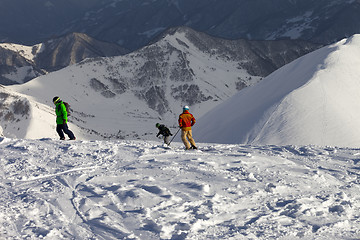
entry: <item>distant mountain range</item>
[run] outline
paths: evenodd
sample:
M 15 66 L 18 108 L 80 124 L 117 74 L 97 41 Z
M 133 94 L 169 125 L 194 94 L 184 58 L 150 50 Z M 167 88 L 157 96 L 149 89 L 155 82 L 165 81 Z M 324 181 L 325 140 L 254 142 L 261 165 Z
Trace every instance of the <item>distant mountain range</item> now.
M 82 33 L 72 33 L 61 37 L 49 40 L 45 42 L 31 46 L 27 46 L 9 43 L 0 43 L 0 84 L 6 85 L 26 82 L 38 76 L 44 75 L 49 72 L 61 69 L 72 64 L 78 63 L 87 58 L 118 56 L 128 53 L 128 51 L 116 44 L 99 41 Z M 264 41 L 234 40 L 233 41 L 212 37 L 206 34 L 195 31 L 189 28 L 181 27 L 170 29 L 152 41 L 155 43 L 170 34 L 172 34 L 180 29 L 185 29 L 189 32 L 188 36 L 199 49 L 204 51 L 208 54 L 216 53 L 230 59 L 239 60 L 239 64 L 252 75 L 264 77 L 280 67 L 302 55 L 307 53 L 319 47 L 319 45 L 303 41 L 292 41 L 288 40 L 274 41 Z
M 87 58 L 105 57 L 122 55 L 129 52 L 116 44 L 99 41 L 81 33 L 72 33 L 59 38 L 52 39 L 42 43 L 31 46 L 27 46 L 9 43 L 0 44 L 0 84 L 6 85 L 26 82 L 38 76 L 43 75 L 49 72 L 61 69 L 72 64 L 77 63 Z
M 36 56 L 35 55 L 34 61 L 39 68 L 44 69 L 51 71 L 58 70 L 65 67 L 79 62 L 87 58 L 107 57 L 112 56 L 118 56 L 123 55 L 130 52 L 116 44 L 100 41 L 90 37 L 88 35 L 80 33 L 72 33 L 62 37 L 46 41 L 42 46 L 42 48 Z
M 196 112 L 198 118 L 215 106 L 237 93 L 241 89 L 254 84 L 273 71 L 297 58 L 318 48 L 320 46 L 301 41 L 292 41 L 288 40 L 268 41 L 226 40 L 212 37 L 185 27 L 169 30 L 154 43 L 139 50 L 122 56 L 86 59 L 81 62 L 32 80 L 24 84 L 5 88 L 15 93 L 21 93 L 29 96 L 29 105 L 33 105 L 32 101 L 40 102 L 29 109 L 38 109 L 43 104 L 53 107 L 51 100 L 56 94 L 70 103 L 75 111 L 71 118 L 74 124 L 79 127 L 85 139 L 120 138 L 139 138 L 144 139 L 153 137 L 154 125 L 158 120 L 172 126 L 176 125 L 176 119 L 182 104 L 190 105 L 191 109 Z M 4 125 L 4 134 L 16 134 L 18 127 L 10 127 L 13 122 L 0 119 Z M 40 122 L 38 115 L 30 112 L 25 129 L 32 125 L 32 121 Z M 13 111 L 11 105 L 3 105 L 4 114 Z M 48 134 L 53 132 L 53 123 L 50 119 L 45 121 L 50 122 Z M 50 113 L 39 114 L 44 118 L 53 118 Z M 31 133 L 26 135 L 31 139 Z
M 360 2 L 356 0 L 254 0 L 114 0 L 68 0 L 64 1 L 50 0 L 15 0 L 3 0 L 0 6 L 0 41 L 31 45 L 43 42 L 54 36 L 60 36 L 73 32 L 81 32 L 99 40 L 116 43 L 132 51 L 146 45 L 160 34 L 170 28 L 180 26 L 187 26 L 199 31 L 218 37 L 230 39 L 271 40 L 282 38 L 301 39 L 323 44 L 328 44 L 360 32 Z

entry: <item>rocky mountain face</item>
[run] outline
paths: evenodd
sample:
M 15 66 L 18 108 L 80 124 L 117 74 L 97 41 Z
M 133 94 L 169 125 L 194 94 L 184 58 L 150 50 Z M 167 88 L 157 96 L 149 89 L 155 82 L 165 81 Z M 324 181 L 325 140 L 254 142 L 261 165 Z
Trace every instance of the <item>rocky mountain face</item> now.
M 116 44 L 98 41 L 82 33 L 72 33 L 59 38 L 49 40 L 41 44 L 37 44 L 32 46 L 25 46 L 13 44 L 0 44 L 0 84 L 6 85 L 26 82 L 36 77 L 65 67 L 79 62 L 87 58 L 92 58 L 123 55 L 129 51 Z
M 325 44 L 331 43 L 359 32 L 360 26 L 360 0 L 251 0 L 141 0 L 88 0 L 68 0 L 64 1 L 50 0 L 35 0 L 30 2 L 26 0 L 5 0 L 0 2 L 0 40 L 4 41 L 31 44 L 42 42 L 52 36 L 72 32 L 83 32 L 97 39 L 110 42 L 115 42 L 128 49 L 133 50 L 140 48 L 167 29 L 178 26 L 187 26 L 214 36 L 230 39 L 272 40 L 282 38 L 300 39 Z
M 99 41 L 86 35 L 82 33 L 72 33 L 60 38 L 54 39 L 44 42 L 42 46 L 42 50 L 35 56 L 34 61 L 37 66 L 48 71 L 54 71 L 79 62 L 87 58 L 106 57 L 123 55 L 129 51 L 115 44 Z
M 191 42 L 201 51 L 210 55 L 216 55 L 223 59 L 227 59 L 232 61 L 239 62 L 239 66 L 247 71 L 250 75 L 264 77 L 277 69 L 301 56 L 306 54 L 320 47 L 320 45 L 300 40 L 294 41 L 287 39 L 272 41 L 266 41 L 246 40 L 242 39 L 236 40 L 228 40 L 220 38 L 216 38 L 206 34 L 198 32 L 186 27 L 172 28 L 159 38 L 164 38 L 169 35 L 174 35 L 178 32 L 184 32 L 187 39 Z
M 113 98 L 130 90 L 150 108 L 162 115 L 173 110 L 171 102 L 175 101 L 182 104 L 186 104 L 191 106 L 208 101 L 222 101 L 226 95 L 231 95 L 243 88 L 253 84 L 277 69 L 303 55 L 317 49 L 318 45 L 306 42 L 285 40 L 271 41 L 227 40 L 212 37 L 185 27 L 181 27 L 169 30 L 153 44 L 127 55 L 124 59 L 114 65 L 106 58 L 102 64 L 107 65 L 110 75 L 104 79 L 91 78 L 90 83 L 91 87 L 107 98 Z M 85 60 L 82 64 L 89 64 Z M 221 70 L 226 73 L 220 74 Z M 124 74 L 129 71 L 130 75 Z M 96 64 L 101 63 L 96 60 Z
M 27 59 L 17 52 L 5 48 L 0 45 L 0 84 L 7 85 L 18 83 L 22 83 L 30 80 L 45 73 L 44 71 L 37 67 L 35 63 Z

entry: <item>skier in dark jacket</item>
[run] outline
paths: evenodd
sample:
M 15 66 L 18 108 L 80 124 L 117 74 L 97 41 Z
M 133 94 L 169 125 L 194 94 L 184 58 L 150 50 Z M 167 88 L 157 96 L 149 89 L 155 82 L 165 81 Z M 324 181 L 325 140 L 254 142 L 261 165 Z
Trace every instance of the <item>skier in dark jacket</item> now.
M 71 141 L 76 139 L 72 131 L 70 130 L 69 129 L 67 124 L 68 120 L 67 115 L 68 115 L 65 104 L 63 102 L 60 98 L 56 96 L 56 97 L 53 98 L 53 102 L 55 105 L 55 112 L 57 117 L 56 120 L 57 125 L 56 130 L 60 138 L 60 140 L 65 140 L 64 132 L 66 134 L 67 134 Z
M 169 141 L 170 136 L 172 136 L 172 134 L 168 128 L 164 125 L 159 123 L 156 123 L 156 126 L 159 130 L 158 135 L 157 133 L 156 137 L 159 137 L 159 135 L 163 135 L 164 143 L 168 145 L 169 145 L 170 142 Z

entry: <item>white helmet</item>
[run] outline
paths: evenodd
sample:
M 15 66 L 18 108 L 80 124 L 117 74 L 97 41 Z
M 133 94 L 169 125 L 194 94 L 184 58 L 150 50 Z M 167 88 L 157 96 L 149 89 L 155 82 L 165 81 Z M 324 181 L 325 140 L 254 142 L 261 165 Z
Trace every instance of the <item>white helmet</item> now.
M 188 107 L 187 105 L 183 107 L 184 112 L 185 110 L 189 110 L 189 105 Z

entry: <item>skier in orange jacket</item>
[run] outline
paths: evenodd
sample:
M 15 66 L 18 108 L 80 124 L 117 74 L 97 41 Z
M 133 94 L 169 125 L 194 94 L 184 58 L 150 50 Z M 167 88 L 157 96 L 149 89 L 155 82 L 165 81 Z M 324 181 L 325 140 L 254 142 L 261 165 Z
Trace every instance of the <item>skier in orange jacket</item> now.
M 194 117 L 190 112 L 189 114 L 189 108 L 188 106 L 184 106 L 183 108 L 183 112 L 179 117 L 179 121 L 178 119 L 179 126 L 182 130 L 181 138 L 186 148 L 186 150 L 193 149 L 197 149 L 195 142 L 192 136 L 192 127 L 195 123 L 196 121 Z

